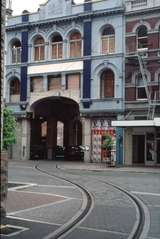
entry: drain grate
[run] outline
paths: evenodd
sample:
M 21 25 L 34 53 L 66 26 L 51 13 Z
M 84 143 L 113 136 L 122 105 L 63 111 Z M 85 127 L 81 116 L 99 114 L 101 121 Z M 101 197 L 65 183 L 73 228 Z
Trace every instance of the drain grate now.
M 8 236 L 12 236 L 17 234 L 23 231 L 27 230 L 27 228 L 19 227 L 11 225 L 1 225 L 0 228 L 0 235 Z

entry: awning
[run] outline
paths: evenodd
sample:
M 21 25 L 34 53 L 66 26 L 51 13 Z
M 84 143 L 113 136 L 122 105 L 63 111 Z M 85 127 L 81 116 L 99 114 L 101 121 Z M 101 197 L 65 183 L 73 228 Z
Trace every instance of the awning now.
M 79 71 L 83 70 L 83 61 L 77 61 L 73 62 L 63 62 L 56 64 L 58 63 L 52 64 L 42 64 L 30 66 L 28 68 L 28 75 L 36 74 L 51 73 L 67 72 L 70 71 Z
M 135 126 L 140 127 L 141 125 L 141 127 L 145 126 L 143 127 L 147 126 L 151 126 L 153 127 L 160 126 L 160 118 L 154 118 L 154 120 L 126 120 L 112 121 L 112 126 L 117 127 L 131 127 Z

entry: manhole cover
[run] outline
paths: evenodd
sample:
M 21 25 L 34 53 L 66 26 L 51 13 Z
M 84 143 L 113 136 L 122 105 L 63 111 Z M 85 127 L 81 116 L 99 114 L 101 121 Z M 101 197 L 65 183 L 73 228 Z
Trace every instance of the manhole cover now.
M 27 230 L 27 228 L 18 227 L 11 225 L 1 225 L 0 230 L 0 235 L 11 236 L 19 233 L 25 230 Z

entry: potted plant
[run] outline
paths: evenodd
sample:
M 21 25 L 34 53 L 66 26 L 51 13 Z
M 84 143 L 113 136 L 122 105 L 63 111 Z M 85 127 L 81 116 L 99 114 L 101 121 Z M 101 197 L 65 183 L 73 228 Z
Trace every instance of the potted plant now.
M 103 141 L 102 148 L 104 150 L 106 150 L 107 158 L 108 156 L 110 163 L 111 161 L 111 152 L 113 145 L 114 142 L 113 141 L 112 137 L 110 135 L 106 135 Z
M 15 135 L 16 122 L 15 118 L 13 115 L 12 111 L 6 107 L 4 107 L 3 110 L 3 132 L 1 146 L 1 188 L 1 202 L 0 206 L 1 222 L 4 220 L 6 214 L 6 210 L 5 205 L 7 196 L 8 182 L 8 155 L 7 151 L 10 145 L 13 145 L 11 144 L 15 143 L 15 139 L 16 133 Z

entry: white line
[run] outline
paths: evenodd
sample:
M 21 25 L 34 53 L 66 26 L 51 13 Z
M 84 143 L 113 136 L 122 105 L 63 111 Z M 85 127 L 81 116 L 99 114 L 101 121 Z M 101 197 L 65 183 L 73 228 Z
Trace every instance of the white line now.
M 160 196 L 160 193 L 154 193 L 144 192 L 132 191 L 132 193 L 136 194 L 145 195 L 158 196 Z
M 28 184 L 21 186 L 17 186 L 9 188 L 8 190 L 11 191 L 22 189 L 34 186 L 38 185 L 36 184 Z M 21 184 L 22 184 L 22 183 L 21 182 Z
M 50 225 L 60 226 L 63 224 L 53 223 L 42 221 L 32 219 L 22 218 L 18 216 L 9 216 L 11 215 L 7 216 L 7 218 L 9 218 L 19 220 L 25 221 L 38 223 Z
M 128 233 L 122 232 L 112 231 L 103 229 L 99 229 L 86 227 L 81 226 L 77 228 L 82 229 L 83 229 L 91 231 L 104 232 L 115 234 L 122 235 L 128 235 Z
M 68 198 L 63 200 L 62 200 L 47 204 L 42 204 L 44 205 L 34 207 L 21 210 L 9 213 L 8 212 L 9 217 L 10 215 L 14 215 L 18 213 L 25 212 L 33 210 L 42 208 L 50 206 L 57 204 L 59 204 L 70 200 L 72 199 Z
M 70 186 L 56 185 L 44 185 L 38 184 L 37 187 L 48 187 L 61 188 L 77 188 L 74 186 Z
M 29 166 L 19 166 L 9 165 L 10 168 L 27 168 L 34 169 L 34 165 L 33 167 Z
M 25 230 L 29 230 L 29 228 L 24 227 L 16 226 L 9 224 L 5 225 L 10 228 L 19 229 L 18 231 L 8 234 L 10 235 L 6 235 L 2 233 L 0 234 L 6 236 L 8 237 L 13 236 L 14 236 L 21 233 L 22 232 L 27 231 Z
M 43 192 L 45 193 L 40 192 L 36 192 L 32 191 L 34 192 L 30 191 L 25 191 L 19 190 L 21 191 L 13 190 L 9 190 L 12 191 L 19 193 L 26 193 L 35 194 L 44 195 L 53 196 L 60 197 L 65 199 L 69 198 L 67 199 L 72 199 L 72 198 L 60 195 L 56 194 L 47 193 Z
M 146 237 L 149 239 L 159 239 L 159 237 Z

